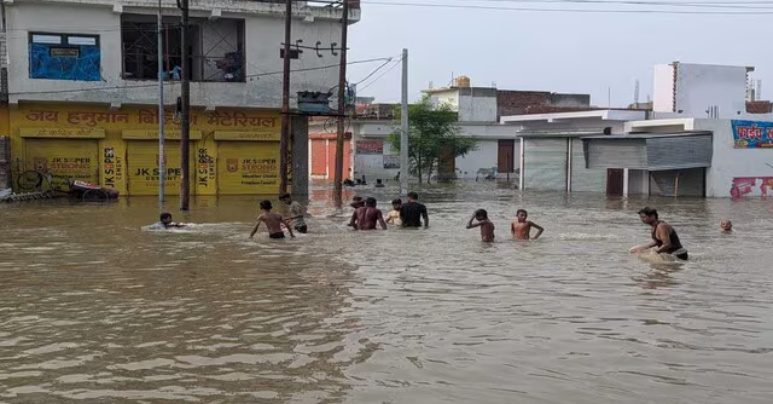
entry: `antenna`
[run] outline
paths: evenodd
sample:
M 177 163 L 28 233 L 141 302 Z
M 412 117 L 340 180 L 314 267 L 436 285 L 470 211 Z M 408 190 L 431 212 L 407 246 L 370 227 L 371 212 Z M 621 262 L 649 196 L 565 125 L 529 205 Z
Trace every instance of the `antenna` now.
M 639 102 L 640 83 L 638 79 L 637 78 L 635 82 L 634 97 L 634 104 L 638 106 Z

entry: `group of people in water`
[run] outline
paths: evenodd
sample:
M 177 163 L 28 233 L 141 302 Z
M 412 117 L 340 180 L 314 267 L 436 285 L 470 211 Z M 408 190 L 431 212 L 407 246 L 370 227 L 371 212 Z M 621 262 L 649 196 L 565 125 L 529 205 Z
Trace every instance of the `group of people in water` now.
M 429 227 L 429 216 L 426 206 L 418 201 L 418 193 L 408 192 L 406 202 L 396 199 L 392 201 L 392 209 L 385 216 L 377 206 L 377 201 L 374 197 L 363 198 L 355 195 L 350 205 L 354 210 L 347 225 L 358 231 L 375 230 L 379 227 L 385 231 L 389 225 L 411 228 Z M 260 201 L 260 214 L 250 235 L 251 239 L 263 224 L 267 226 L 269 239 L 285 239 L 283 228 L 288 230 L 290 237 L 295 237 L 295 232 L 307 233 L 308 227 L 304 219 L 307 215 L 305 207 L 298 202 L 293 200 L 290 194 L 282 194 L 279 198 L 287 207 L 290 216 L 286 217 L 272 211 L 273 207 L 270 200 Z M 638 213 L 641 221 L 651 227 L 651 241 L 631 248 L 629 251 L 634 254 L 641 254 L 648 251 L 658 254 L 663 254 L 687 261 L 689 255 L 672 225 L 660 219 L 656 208 L 644 207 Z M 510 227 L 512 238 L 516 240 L 536 240 L 543 234 L 544 228 L 529 220 L 527 210 L 518 209 Z M 489 218 L 486 209 L 477 209 L 466 225 L 466 229 L 480 228 L 481 241 L 489 243 L 495 240 L 495 225 Z M 182 227 L 186 224 L 173 222 L 171 213 L 161 213 L 160 222 L 152 226 L 165 229 Z M 719 225 L 724 233 L 732 233 L 732 222 L 724 218 Z M 532 236 L 533 229 L 537 232 Z

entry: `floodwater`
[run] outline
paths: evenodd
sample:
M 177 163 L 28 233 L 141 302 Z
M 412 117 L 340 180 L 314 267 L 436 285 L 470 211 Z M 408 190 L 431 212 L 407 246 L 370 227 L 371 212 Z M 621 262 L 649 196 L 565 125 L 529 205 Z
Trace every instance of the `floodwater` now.
M 0 205 L 0 402 L 94 402 L 427 403 L 771 403 L 773 397 L 773 200 L 609 199 L 600 195 L 522 193 L 492 184 L 463 184 L 420 189 L 431 215 L 430 229 L 359 233 L 348 230 L 346 213 L 333 218 L 322 191 L 311 204 L 310 233 L 292 240 L 270 241 L 262 231 L 253 241 L 247 238 L 256 213 L 255 198 L 195 199 L 190 213 L 174 219 L 200 223 L 186 231 L 144 232 L 139 228 L 156 220 L 158 209 L 154 198 L 134 198 L 107 205 L 49 202 Z M 650 233 L 634 213 L 644 204 L 655 206 L 676 227 L 692 258 L 685 265 L 652 265 L 626 253 L 629 246 L 647 241 Z M 525 243 L 508 241 L 508 222 L 519 206 L 530 210 L 530 218 L 547 229 L 540 240 Z M 486 208 L 497 226 L 495 244 L 482 245 L 478 231 L 463 228 L 474 209 Z M 381 207 L 386 209 L 395 189 L 359 190 L 378 197 Z M 731 235 L 720 235 L 719 220 L 731 216 L 738 231 Z

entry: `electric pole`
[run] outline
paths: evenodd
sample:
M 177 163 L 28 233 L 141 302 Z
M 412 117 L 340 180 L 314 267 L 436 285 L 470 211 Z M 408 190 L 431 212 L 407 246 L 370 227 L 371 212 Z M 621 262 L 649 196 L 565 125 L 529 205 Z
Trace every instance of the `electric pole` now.
M 158 196 L 159 208 L 162 212 L 165 198 L 165 169 L 164 130 L 164 80 L 163 51 L 163 27 L 162 0 L 158 0 L 157 25 L 157 33 L 158 85 L 158 93 L 159 135 L 158 133 L 159 149 L 158 163 L 159 169 L 159 194 Z
M 344 143 L 346 111 L 346 104 L 345 99 L 347 91 L 346 75 L 347 53 L 347 33 L 348 35 L 349 0 L 342 0 L 342 23 L 341 46 L 339 75 L 338 96 L 338 112 L 335 168 L 334 183 L 335 205 L 337 209 L 342 208 L 342 189 L 343 173 Z
M 408 157 L 409 139 L 408 134 L 409 128 L 408 113 L 408 50 L 403 48 L 402 55 L 402 86 L 401 109 L 401 125 L 400 148 L 400 196 L 406 196 L 408 191 L 408 182 L 409 174 L 408 165 L 409 167 Z
M 280 181 L 278 193 L 281 195 L 287 192 L 287 168 L 288 146 L 290 134 L 290 115 L 289 101 L 290 99 L 290 63 L 291 59 L 290 50 L 291 34 L 292 12 L 292 0 L 285 0 L 286 5 L 285 22 L 285 35 L 283 47 L 284 58 L 283 61 L 283 69 L 281 121 L 280 150 L 280 162 L 279 160 Z
M 189 76 L 191 72 L 188 44 L 189 8 L 189 0 L 178 0 L 178 6 L 182 12 L 181 41 L 182 68 L 181 87 L 182 110 L 181 113 L 181 172 L 180 195 L 180 208 L 183 212 L 189 210 L 190 186 L 189 171 L 190 115 L 190 87 Z M 163 176 L 167 173 L 159 173 Z

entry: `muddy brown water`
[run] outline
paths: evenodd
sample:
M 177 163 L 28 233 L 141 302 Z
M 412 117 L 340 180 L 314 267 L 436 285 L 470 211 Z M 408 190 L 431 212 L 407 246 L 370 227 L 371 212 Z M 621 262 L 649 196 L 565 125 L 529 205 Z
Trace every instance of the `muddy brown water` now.
M 345 227 L 348 211 L 336 216 L 323 189 L 312 192 L 310 233 L 289 241 L 269 241 L 264 232 L 247 239 L 256 211 L 255 198 L 195 198 L 190 214 L 175 213 L 175 219 L 198 223 L 185 231 L 153 232 L 139 230 L 156 219 L 158 208 L 154 198 L 132 198 L 105 205 L 50 201 L 0 205 L 0 402 L 107 402 L 478 403 L 773 403 L 773 200 L 613 199 L 593 194 L 520 193 L 495 184 L 460 184 L 419 189 L 432 217 L 430 229 L 356 233 Z M 692 258 L 681 266 L 657 266 L 628 255 L 627 248 L 650 237 L 635 213 L 644 204 L 655 206 L 676 227 Z M 529 209 L 530 219 L 547 228 L 541 240 L 521 244 L 508 240 L 508 224 L 518 207 Z M 474 209 L 486 208 L 497 227 L 495 244 L 481 244 L 478 231 L 463 228 Z M 376 197 L 386 210 L 395 188 L 357 190 Z M 732 217 L 737 230 L 733 235 L 720 235 L 719 220 Z

